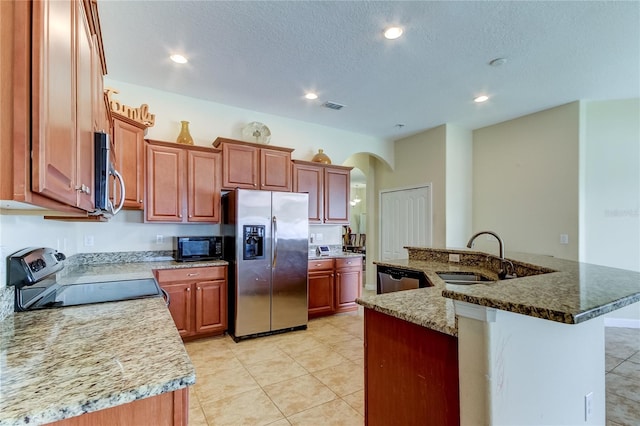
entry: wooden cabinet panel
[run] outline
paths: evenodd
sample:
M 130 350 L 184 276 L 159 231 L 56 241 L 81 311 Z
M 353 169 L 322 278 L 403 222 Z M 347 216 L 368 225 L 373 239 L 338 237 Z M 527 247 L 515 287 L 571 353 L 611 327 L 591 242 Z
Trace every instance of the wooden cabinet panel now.
M 187 206 L 188 204 L 188 222 L 220 222 L 220 180 L 221 162 L 219 153 L 211 153 L 196 151 L 188 151 L 188 179 L 187 183 L 188 193 Z
M 185 336 L 190 334 L 192 329 L 192 305 L 193 307 L 191 283 L 176 283 L 174 284 L 161 284 L 162 288 L 166 290 L 169 295 L 170 300 L 169 309 L 176 326 L 181 336 Z
M 223 168 L 223 179 L 222 186 L 226 189 L 233 189 L 237 188 L 246 189 L 258 189 L 259 179 L 259 150 L 255 147 L 225 143 L 222 146 Z
M 336 259 L 336 313 L 345 312 L 357 310 L 357 305 L 354 300 L 361 295 L 362 281 L 362 257 L 349 257 Z
M 147 221 L 182 222 L 182 209 L 184 188 L 183 167 L 184 149 L 147 145 L 146 168 L 147 191 L 145 209 Z
M 350 207 L 349 203 L 350 187 L 350 171 L 346 169 L 325 168 L 324 185 L 325 190 L 324 194 L 325 214 L 324 223 L 349 224 Z
M 335 310 L 334 276 L 333 269 L 327 271 L 315 272 L 310 272 L 308 278 L 308 314 L 309 318 L 320 316 L 333 314 Z
M 292 174 L 293 184 L 292 186 L 293 192 L 305 193 L 309 193 L 309 223 L 322 223 L 324 215 L 323 213 L 324 205 L 324 168 L 312 165 L 293 163 L 292 168 Z
M 70 1 L 47 1 L 33 3 L 33 14 L 32 123 L 32 190 L 72 206 L 77 205 L 76 180 L 77 153 L 76 144 L 76 126 L 75 47 L 76 27 L 75 23 L 76 5 Z
M 175 147 L 176 144 L 156 141 L 148 141 L 146 161 L 147 166 L 146 181 L 146 187 L 145 220 L 151 222 L 214 223 L 220 221 L 220 151 L 201 147 Z
M 326 259 L 319 259 L 309 260 L 308 265 L 308 271 L 313 272 L 327 270 L 333 272 L 334 266 L 334 258 L 328 258 Z
M 118 114 L 113 113 L 113 141 L 115 145 L 115 154 L 117 163 L 116 167 L 123 177 L 125 185 L 125 197 L 124 208 L 141 210 L 144 206 L 144 144 L 144 135 L 146 127 Z
M 264 190 L 269 190 L 291 192 L 291 153 L 289 152 L 265 149 L 260 149 L 260 167 L 261 173 L 260 188 Z
M 201 333 L 214 332 L 223 333 L 227 328 L 227 290 L 226 281 L 221 280 L 219 281 L 209 281 L 199 282 L 195 284 L 196 291 L 195 308 L 195 333 Z
M 227 328 L 228 319 L 227 314 L 227 266 L 216 266 L 212 267 L 186 268 L 163 270 L 155 270 L 154 274 L 160 286 L 170 294 L 170 302 L 169 309 L 182 338 L 187 340 L 224 333 Z
M 138 400 L 124 404 L 73 417 L 49 424 L 55 426 L 97 426 L 130 425 L 177 426 L 187 426 L 188 422 L 189 394 L 189 388 L 185 388 Z
M 395 424 L 402 425 L 451 426 L 460 424 L 459 403 L 458 347 L 457 338 L 404 321 L 369 309 L 365 309 L 365 424 L 372 426 Z

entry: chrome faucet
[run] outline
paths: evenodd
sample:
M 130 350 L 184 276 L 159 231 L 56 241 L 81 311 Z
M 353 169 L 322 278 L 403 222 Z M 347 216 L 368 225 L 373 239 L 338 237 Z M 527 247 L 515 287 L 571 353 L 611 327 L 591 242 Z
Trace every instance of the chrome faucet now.
M 469 240 L 467 244 L 467 248 L 472 248 L 473 243 L 476 238 L 481 235 L 486 234 L 491 235 L 497 239 L 499 246 L 499 255 L 501 263 L 501 268 L 498 274 L 499 279 L 504 279 L 508 274 L 509 266 L 511 267 L 511 271 L 514 271 L 514 267 L 511 261 L 505 259 L 504 250 L 504 244 L 502 240 L 495 232 L 491 231 L 481 231 L 474 234 Z

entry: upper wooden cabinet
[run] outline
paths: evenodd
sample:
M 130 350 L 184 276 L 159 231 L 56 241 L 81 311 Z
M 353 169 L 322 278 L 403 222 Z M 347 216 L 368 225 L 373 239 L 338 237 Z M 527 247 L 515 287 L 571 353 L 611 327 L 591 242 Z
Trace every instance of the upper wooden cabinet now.
M 293 160 L 292 170 L 293 192 L 305 192 L 309 194 L 309 222 L 325 224 L 349 224 L 350 211 L 349 199 L 350 193 L 350 173 L 351 167 L 337 166 L 298 160 Z
M 94 209 L 93 132 L 96 128 L 95 112 L 103 97 L 97 95 L 105 68 L 100 44 L 96 44 L 97 10 L 89 1 L 61 0 L 62 1 L 2 2 L 2 30 L 0 87 L 2 87 L 2 135 L 0 149 L 3 153 L 1 177 L 0 197 L 4 200 L 23 202 L 55 210 L 77 214 Z M 101 66 L 96 66 L 96 60 L 101 60 Z
M 222 149 L 223 169 L 222 188 L 231 190 L 236 188 L 247 189 L 256 189 L 282 191 L 291 191 L 291 153 L 294 149 L 281 147 L 269 146 L 223 138 L 218 138 L 213 142 L 214 147 Z
M 150 222 L 215 223 L 220 222 L 220 197 L 221 163 L 219 150 L 195 146 L 188 146 L 165 142 L 147 140 L 146 157 L 146 184 L 145 221 Z
M 130 119 L 117 113 L 113 113 L 113 138 L 117 168 L 123 177 L 125 185 L 125 195 L 124 208 L 142 210 L 144 206 L 144 138 L 147 127 L 143 124 Z

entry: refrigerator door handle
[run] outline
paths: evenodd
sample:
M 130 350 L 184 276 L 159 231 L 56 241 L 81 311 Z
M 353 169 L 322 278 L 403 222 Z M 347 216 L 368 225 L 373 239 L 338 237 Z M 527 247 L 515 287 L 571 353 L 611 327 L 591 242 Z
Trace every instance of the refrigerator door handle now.
M 275 268 L 276 266 L 278 246 L 278 239 L 277 224 L 277 220 L 276 216 L 272 216 L 273 232 L 273 239 L 274 243 L 272 253 L 273 253 L 272 264 L 272 268 Z

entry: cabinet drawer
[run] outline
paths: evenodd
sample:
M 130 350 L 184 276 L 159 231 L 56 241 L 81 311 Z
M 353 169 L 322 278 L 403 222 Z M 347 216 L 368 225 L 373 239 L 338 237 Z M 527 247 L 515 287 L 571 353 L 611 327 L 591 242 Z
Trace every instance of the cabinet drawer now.
M 332 270 L 334 266 L 334 259 L 316 259 L 314 260 L 310 260 L 308 264 L 308 271 L 310 272 L 324 270 Z
M 215 267 L 181 268 L 175 269 L 156 270 L 156 276 L 159 282 L 160 283 L 182 281 L 200 281 L 225 279 L 225 273 L 226 267 L 222 266 L 217 266 Z
M 356 256 L 352 256 L 354 257 L 342 258 L 337 258 L 336 261 L 336 269 L 344 268 L 357 267 L 361 267 L 362 265 L 362 257 Z

